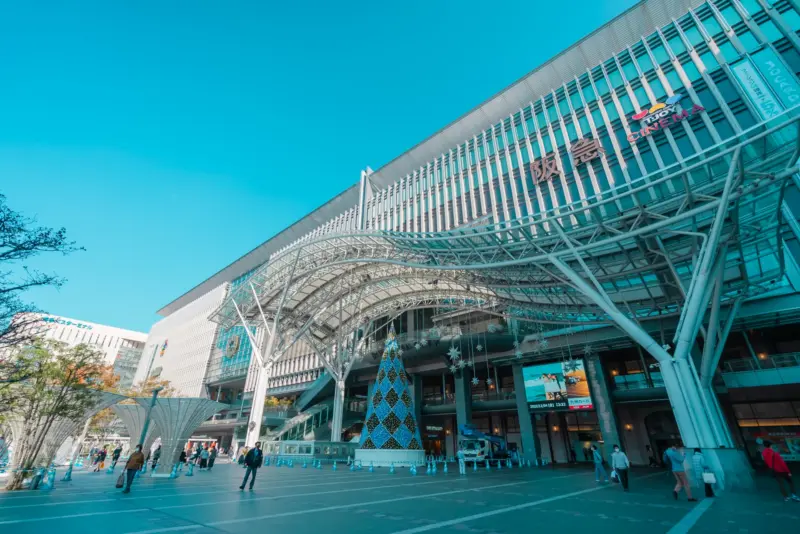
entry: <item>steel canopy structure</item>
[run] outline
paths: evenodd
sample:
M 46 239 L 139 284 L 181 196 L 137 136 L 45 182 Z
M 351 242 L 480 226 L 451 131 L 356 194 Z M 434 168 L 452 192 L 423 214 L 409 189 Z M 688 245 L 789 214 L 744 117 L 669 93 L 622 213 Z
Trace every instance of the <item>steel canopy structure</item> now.
M 687 446 L 729 447 L 733 446 L 715 399 L 708 392 L 715 363 L 742 299 L 766 292 L 784 275 L 782 233 L 796 229 L 795 219 L 784 220 L 783 193 L 786 184 L 798 170 L 800 114 L 796 108 L 680 162 L 589 199 L 557 207 L 545 213 L 500 224 L 491 223 L 434 233 L 368 232 L 326 235 L 299 243 L 278 254 L 229 295 L 210 318 L 225 327 L 246 325 L 260 368 L 246 444 L 257 440 L 267 380 L 272 366 L 288 347 L 302 338 L 320 357 L 337 383 L 337 401 L 343 394 L 344 381 L 377 317 L 425 306 L 482 310 L 524 320 L 554 324 L 615 324 L 659 361 L 683 440 Z M 639 323 L 669 316 L 680 317 L 672 344 L 654 340 Z M 697 370 L 688 355 L 698 335 L 704 336 L 702 363 Z M 722 306 L 730 308 L 724 325 L 719 322 Z M 252 326 L 267 333 L 257 344 Z

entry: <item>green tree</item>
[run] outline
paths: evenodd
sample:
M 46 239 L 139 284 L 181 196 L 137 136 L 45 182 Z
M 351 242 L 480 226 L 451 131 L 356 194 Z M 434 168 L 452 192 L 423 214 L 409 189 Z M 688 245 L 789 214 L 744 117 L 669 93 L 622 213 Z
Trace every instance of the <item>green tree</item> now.
M 45 286 L 60 287 L 66 281 L 53 273 L 44 273 L 28 267 L 23 263 L 40 254 L 52 252 L 66 255 L 72 252 L 83 249 L 68 239 L 65 228 L 55 229 L 37 226 L 35 219 L 26 217 L 11 209 L 6 203 L 4 195 L 0 194 L 0 387 L 13 379 L 19 380 L 25 377 L 25 370 L 14 358 L 15 348 L 22 347 L 31 342 L 36 333 L 39 323 L 38 308 L 22 300 L 21 295 L 30 289 Z
M 15 376 L 0 392 L 0 405 L 4 406 L 3 418 L 14 423 L 21 432 L 15 437 L 14 464 L 16 471 L 10 476 L 7 486 L 9 490 L 21 489 L 24 477 L 33 469 L 48 464 L 52 459 L 41 457 L 46 435 L 56 420 L 62 418 L 82 423 L 86 412 L 98 399 L 104 369 L 102 352 L 84 344 L 70 347 L 64 343 L 53 340 L 35 339 L 31 344 L 15 351 L 15 357 L 20 363 L 19 368 L 24 369 L 25 376 L 18 380 Z

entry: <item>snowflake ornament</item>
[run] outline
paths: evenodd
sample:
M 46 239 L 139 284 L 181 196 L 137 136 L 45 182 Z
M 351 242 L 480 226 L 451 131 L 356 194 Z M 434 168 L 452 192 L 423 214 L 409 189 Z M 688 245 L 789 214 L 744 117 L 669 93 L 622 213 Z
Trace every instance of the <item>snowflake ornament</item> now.
M 592 345 L 588 344 L 584 346 L 583 351 L 583 352 L 585 356 L 589 356 L 593 354 L 594 353 L 594 349 Z
M 483 346 L 480 344 L 479 343 L 476 347 L 477 352 L 478 351 L 482 351 L 483 350 Z
M 523 355 L 522 351 L 518 349 L 518 350 L 515 351 L 515 357 L 518 359 L 520 359 Z
M 421 345 L 423 346 L 427 346 L 428 342 L 428 340 L 426 339 L 422 339 L 420 342 Z
M 448 352 L 449 359 L 452 361 L 455 361 L 459 359 L 461 354 L 459 349 L 455 346 L 451 346 Z
M 449 368 L 451 372 L 452 373 L 456 373 L 456 372 L 458 369 L 456 365 L 451 365 Z
M 477 377 L 473 377 L 471 381 L 472 385 L 475 386 L 479 385 L 479 379 Z
M 473 362 L 472 361 L 468 361 L 464 364 L 468 367 L 472 367 L 473 366 Z
M 459 360 L 457 364 L 457 366 L 460 368 L 458 369 L 462 369 L 466 366 L 466 362 L 463 360 Z
M 517 340 L 516 339 L 513 343 L 513 345 L 515 348 L 519 348 L 520 346 L 520 342 Z
M 416 350 L 419 350 L 421 347 L 421 345 L 418 341 L 414 346 Z
M 398 355 L 401 356 L 405 353 L 404 352 L 403 349 L 399 349 L 398 351 Z
M 439 332 L 437 328 L 431 328 L 429 331 L 429 335 L 432 337 L 437 337 L 439 336 Z
M 543 339 L 539 342 L 539 346 L 542 350 L 546 350 L 549 346 L 549 342 L 547 339 Z
M 491 323 L 487 326 L 487 331 L 490 333 L 494 333 L 497 331 L 497 327 L 495 324 Z
M 563 363 L 563 368 L 565 372 L 570 373 L 576 372 L 579 366 L 579 365 L 578 361 L 571 359 Z
M 493 380 L 491 378 L 487 378 L 486 381 L 487 386 L 491 386 L 493 384 Z

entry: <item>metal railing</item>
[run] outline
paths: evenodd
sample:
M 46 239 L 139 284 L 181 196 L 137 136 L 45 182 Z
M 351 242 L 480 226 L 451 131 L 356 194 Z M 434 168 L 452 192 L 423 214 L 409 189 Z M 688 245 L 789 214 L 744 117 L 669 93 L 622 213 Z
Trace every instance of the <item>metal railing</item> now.
M 628 375 L 619 375 L 613 377 L 613 389 L 622 391 L 648 389 L 664 387 L 664 382 L 660 372 L 651 372 L 649 377 L 643 373 Z
M 740 359 L 727 361 L 723 363 L 723 373 L 742 372 L 758 371 L 760 370 L 796 367 L 800 366 L 800 353 L 787 353 L 761 357 Z

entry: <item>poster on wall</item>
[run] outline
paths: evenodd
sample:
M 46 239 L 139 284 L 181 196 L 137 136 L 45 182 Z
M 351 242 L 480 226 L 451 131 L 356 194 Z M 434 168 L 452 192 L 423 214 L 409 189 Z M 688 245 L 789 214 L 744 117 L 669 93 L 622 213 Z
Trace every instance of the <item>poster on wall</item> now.
M 527 366 L 522 369 L 525 388 L 526 397 L 530 410 L 537 411 L 566 410 L 585 410 L 594 409 L 590 393 L 583 360 L 569 361 Z

